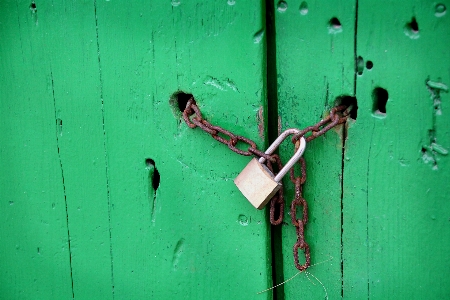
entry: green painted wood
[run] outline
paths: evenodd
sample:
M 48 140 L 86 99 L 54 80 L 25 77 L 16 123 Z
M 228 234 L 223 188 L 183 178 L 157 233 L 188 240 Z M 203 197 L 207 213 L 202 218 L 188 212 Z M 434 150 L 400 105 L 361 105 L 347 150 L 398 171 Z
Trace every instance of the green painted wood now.
M 386 298 L 447 299 L 450 293 L 447 267 L 449 263 L 448 251 L 450 247 L 449 206 L 449 156 L 444 154 L 450 146 L 448 103 L 450 95 L 442 89 L 439 93 L 440 104 L 438 109 L 434 109 L 432 93 L 437 94 L 437 89 L 431 90 L 426 84 L 427 79 L 450 86 L 449 62 L 450 22 L 448 12 L 442 16 L 436 16 L 436 1 L 412 1 L 399 5 L 395 3 L 380 3 L 376 1 L 359 1 L 357 51 L 364 60 L 374 62 L 371 70 L 364 68 L 362 75 L 357 77 L 358 119 L 349 130 L 345 156 L 344 193 L 344 297 L 358 299 L 364 297 L 378 299 Z M 373 90 L 379 87 L 386 89 L 389 97 L 386 107 L 386 115 L 373 114 Z M 418 33 L 414 33 L 408 25 L 414 17 L 418 25 Z M 433 151 L 427 149 L 433 143 L 443 147 L 435 146 Z M 450 1 L 441 1 L 449 10 Z
M 37 28 L 29 9 L 30 2 L 11 2 L 2 2 L 2 15 L 0 37 L 0 181 L 0 299 L 45 299 L 51 297 L 55 299 L 67 299 L 72 297 L 70 259 L 67 234 L 66 211 L 62 173 L 58 154 L 57 131 L 49 63 L 41 63 L 48 55 L 44 52 L 35 49 L 44 49 L 46 45 L 45 34 Z
M 330 298 L 384 298 L 390 294 L 394 297 L 442 299 L 448 297 L 448 279 L 443 275 L 449 258 L 445 253 L 449 246 L 447 206 L 448 192 L 448 118 L 445 111 L 449 78 L 448 63 L 449 21 L 440 4 L 433 2 L 407 3 L 408 9 L 396 3 L 387 4 L 370 1 L 359 1 L 352 4 L 335 6 L 307 1 L 300 5 L 291 2 L 275 1 L 276 50 L 278 87 L 278 105 L 282 128 L 306 126 L 315 122 L 324 110 L 323 104 L 343 94 L 356 94 L 360 108 L 357 120 L 350 124 L 344 159 L 344 177 L 341 221 L 341 201 L 339 176 L 342 176 L 340 151 L 331 146 L 343 143 L 332 132 L 307 147 L 308 181 L 304 193 L 310 205 L 310 217 L 313 221 L 309 224 L 307 237 L 312 249 L 313 263 L 326 262 L 310 269 L 323 283 Z M 296 278 L 278 290 L 278 295 L 287 298 L 302 296 L 313 298 L 324 293 L 320 284 L 312 285 L 304 276 Z M 284 280 L 295 274 L 291 258 L 292 241 L 295 237 L 288 225 L 284 227 L 282 243 L 283 255 L 282 275 Z M 374 112 L 374 90 L 379 87 L 386 89 L 389 95 L 386 116 Z M 336 16 L 342 25 L 342 32 L 326 32 L 326 22 Z M 355 69 L 361 73 L 354 79 L 353 67 L 358 56 L 362 57 Z M 418 33 L 414 32 L 414 17 L 419 26 Z M 427 79 L 435 82 L 426 86 Z M 310 113 L 303 117 L 302 110 Z M 326 261 L 329 254 L 334 259 Z M 282 153 L 287 157 L 288 149 Z M 344 261 L 340 267 L 340 256 Z
M 293 127 L 302 128 L 317 123 L 333 105 L 337 97 L 353 94 L 354 46 L 354 26 L 355 8 L 352 2 L 336 5 L 322 1 L 308 1 L 305 7 L 291 1 L 275 1 L 276 53 L 278 89 L 278 109 L 280 117 L 280 126 L 282 130 Z M 307 270 L 321 281 L 326 288 L 329 298 L 335 299 L 341 296 L 341 220 L 342 130 L 341 126 L 306 145 L 305 156 L 307 164 L 307 180 L 304 187 L 304 196 L 308 203 L 310 220 L 306 228 L 306 239 L 311 248 L 312 264 L 320 264 Z M 312 276 L 308 277 L 302 274 L 276 290 L 278 296 L 290 299 L 301 297 L 307 299 L 323 298 L 326 294 L 323 288 Z M 278 274 L 282 274 L 284 278 L 276 278 L 277 283 L 290 278 L 298 272 L 294 265 L 292 249 L 296 241 L 295 229 L 291 223 L 290 217 L 288 208 L 285 214 L 285 223 L 282 230 L 282 261 L 276 261 Z M 287 176 L 284 181 L 287 190 L 286 200 L 289 209 L 293 197 L 293 185 Z M 287 143 L 281 152 L 284 162 L 292 155 L 293 148 L 291 143 Z M 339 18 L 342 28 L 333 28 L 329 23 L 332 18 Z
M 147 1 L 125 3 L 111 2 L 97 2 L 98 38 L 105 117 L 105 125 L 111 207 L 111 228 L 114 277 L 114 296 L 119 299 L 166 298 L 206 299 L 223 298 L 229 299 L 250 298 L 270 284 L 269 239 L 264 211 L 255 211 L 233 185 L 233 180 L 250 158 L 238 156 L 200 130 L 189 129 L 181 120 L 178 106 L 169 104 L 170 97 L 178 90 L 193 94 L 207 119 L 211 122 L 256 140 L 261 145 L 265 144 L 258 133 L 258 112 L 265 100 L 264 57 L 265 51 L 263 34 L 258 34 L 264 26 L 263 9 L 259 3 L 250 3 L 215 1 L 202 3 L 168 2 L 149 5 Z M 153 170 L 145 164 L 145 159 L 153 159 L 160 176 L 160 184 L 156 191 L 149 187 Z
M 30 10 L 30 2 L 6 2 L 2 10 L 1 53 L 1 201 L 2 229 L 1 296 L 10 299 L 110 299 L 167 299 L 178 297 L 185 299 L 228 299 L 271 298 L 270 292 L 259 297 L 255 294 L 271 285 L 269 232 L 264 211 L 256 211 L 236 189 L 232 181 L 250 159 L 236 155 L 199 130 L 191 130 L 181 121 L 179 109 L 168 101 L 177 90 L 193 93 L 208 120 L 256 141 L 262 149 L 265 143 L 263 115 L 266 98 L 264 8 L 260 2 L 209 1 L 204 3 L 167 2 L 163 3 L 100 1 L 37 3 Z M 160 183 L 155 191 L 153 181 L 156 170 L 160 173 Z M 145 163 L 151 158 L 156 166 Z
M 41 176 L 47 185 L 59 193 L 50 198 L 45 195 L 45 188 L 40 187 L 39 182 L 29 188 L 36 193 L 43 193 L 32 200 L 24 201 L 23 205 L 28 208 L 31 203 L 41 209 L 42 218 L 47 218 L 64 226 L 65 235 L 46 243 L 49 247 L 60 245 L 66 255 L 63 263 L 48 264 L 51 272 L 59 273 L 60 268 L 64 267 L 62 278 L 70 277 L 65 284 L 56 282 L 50 286 L 55 293 L 47 294 L 44 298 L 52 295 L 56 298 L 60 298 L 59 292 L 68 291 L 80 298 L 107 298 L 112 296 L 109 216 L 103 124 L 98 74 L 98 66 L 95 24 L 95 18 L 92 5 L 85 4 L 81 5 L 63 3 L 57 4 L 43 4 L 34 11 L 30 9 L 30 2 L 20 2 L 11 7 L 18 11 L 11 13 L 11 18 L 15 20 L 19 14 L 19 23 L 13 25 L 27 34 L 22 36 L 14 35 L 5 40 L 22 46 L 12 54 L 20 61 L 19 74 L 28 74 L 23 85 L 11 84 L 3 89 L 12 92 L 15 97 L 4 97 L 2 103 L 9 106 L 24 101 L 31 102 L 33 106 L 21 108 L 26 112 L 31 110 L 34 117 L 24 119 L 24 123 L 52 140 L 42 151 L 48 152 L 50 166 L 57 164 L 51 171 L 37 167 L 35 176 Z M 5 155 L 32 162 L 29 169 L 33 170 L 34 155 L 21 156 L 14 150 L 22 143 L 14 142 L 4 149 Z M 21 131 L 22 138 L 26 138 L 38 145 L 43 141 L 25 127 Z M 44 209 L 51 209 L 51 205 L 65 213 L 54 217 Z M 18 287 L 33 283 L 26 277 L 17 277 Z M 3 70 L 3 77 L 16 68 L 13 64 Z M 48 255 L 50 261 L 55 253 L 43 251 L 42 255 Z M 34 298 L 33 292 L 29 291 L 22 296 Z M 46 233 L 37 227 L 36 237 Z M 10 116 L 5 123 L 11 125 L 14 120 Z M 23 212 L 19 211 L 14 215 L 19 218 L 23 216 Z M 11 51 L 6 43 L 3 51 Z M 34 78 L 42 78 L 35 85 Z M 27 235 L 25 230 L 17 230 L 22 234 Z M 31 251 L 31 243 L 25 251 Z M 31 150 L 39 153 L 40 148 Z M 9 109 L 5 108 L 2 112 L 7 113 Z M 35 243 L 44 243 L 38 239 Z M 29 82 L 34 84 L 27 88 Z M 38 126 L 44 123 L 47 127 Z M 47 283 L 49 278 L 43 278 Z
M 330 298 L 447 298 L 449 282 L 445 276 L 448 263 L 449 233 L 448 227 L 449 135 L 448 101 L 449 17 L 436 2 L 417 1 L 403 5 L 363 1 L 344 3 L 276 1 L 270 3 L 267 31 L 264 5 L 258 2 L 212 1 L 201 3 L 169 2 L 165 3 L 94 1 L 31 4 L 24 1 L 3 1 L 0 36 L 0 181 L 0 242 L 0 297 L 7 299 L 143 299 L 147 298 L 220 299 L 272 299 L 272 294 L 255 295 L 272 285 L 272 263 L 275 284 L 296 275 L 292 255 L 295 234 L 292 225 L 270 230 L 265 211 L 256 211 L 237 190 L 232 181 L 249 160 L 233 153 L 199 130 L 190 130 L 181 120 L 174 93 L 181 91 L 194 94 L 207 120 L 257 141 L 259 148 L 266 145 L 268 131 L 274 138 L 279 113 L 281 130 L 292 127 L 302 128 L 318 121 L 340 95 L 356 95 L 359 107 L 358 118 L 347 128 L 340 127 L 307 145 L 308 178 L 304 192 L 311 211 L 306 238 L 311 247 L 313 268 L 308 270 L 324 284 L 302 274 L 274 291 L 278 299 L 325 297 L 324 286 Z M 385 88 L 389 95 L 386 116 L 374 113 L 374 88 Z M 289 142 L 280 147 L 284 162 L 293 153 Z M 293 197 L 291 183 L 286 179 L 288 205 Z M 355 76 L 355 57 L 360 56 L 359 74 Z M 329 23 L 336 17 L 343 26 L 336 28 Z M 266 71 L 270 72 L 268 86 L 273 89 L 266 92 Z M 275 254 L 272 262 L 270 240 Z M 266 34 L 270 43 L 266 54 Z M 414 17 L 419 27 L 415 33 Z

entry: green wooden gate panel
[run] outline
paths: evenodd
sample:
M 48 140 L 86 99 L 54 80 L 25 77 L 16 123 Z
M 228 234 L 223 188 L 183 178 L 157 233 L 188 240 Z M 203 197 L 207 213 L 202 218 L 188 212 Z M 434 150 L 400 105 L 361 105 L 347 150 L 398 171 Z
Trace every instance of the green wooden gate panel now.
M 282 128 L 295 127 L 302 128 L 319 120 L 336 98 L 343 95 L 356 95 L 359 107 L 357 120 L 351 122 L 347 128 L 332 132 L 307 145 L 305 156 L 307 160 L 308 178 L 304 193 L 309 204 L 311 221 L 308 225 L 306 238 L 310 243 L 314 266 L 309 270 L 323 283 L 331 299 L 342 297 L 354 299 L 367 298 L 382 299 L 388 297 L 444 299 L 449 296 L 448 279 L 443 275 L 448 264 L 449 235 L 448 222 L 448 150 L 449 145 L 448 118 L 444 110 L 448 101 L 449 65 L 449 18 L 443 11 L 450 4 L 418 1 L 406 4 L 359 1 L 329 5 L 323 2 L 274 1 L 278 95 L 278 108 Z M 301 295 L 308 299 L 325 294 L 322 285 L 309 282 L 307 276 L 299 276 L 276 290 L 278 296 L 289 299 Z M 276 278 L 277 282 L 290 278 L 296 271 L 292 266 L 292 246 L 295 236 L 291 226 L 284 226 L 282 242 L 283 264 L 276 262 L 278 273 L 282 272 L 282 278 Z M 384 89 L 388 92 L 387 113 L 375 112 L 379 108 L 383 109 Z M 342 136 L 346 137 L 345 151 L 342 156 Z M 342 27 L 329 26 L 336 22 L 336 17 Z M 286 158 L 292 150 L 283 149 Z
M 448 14 L 441 16 L 436 1 L 409 1 L 400 6 L 396 3 L 381 3 L 374 1 L 359 1 L 358 20 L 357 53 L 365 60 L 373 63 L 372 70 L 365 67 L 363 73 L 357 77 L 357 96 L 359 107 L 358 119 L 349 130 L 345 156 L 344 191 L 344 226 L 343 230 L 344 268 L 344 295 L 349 298 L 360 298 L 365 295 L 369 298 L 379 299 L 391 295 L 403 298 L 426 299 L 446 299 L 450 294 L 448 271 L 450 242 L 449 169 L 450 160 L 446 153 L 450 146 L 448 103 L 450 98 L 446 90 L 427 85 L 427 81 L 450 85 L 449 62 L 450 20 Z M 376 88 L 382 88 L 389 92 L 385 115 L 374 112 L 373 93 Z M 413 19 L 417 21 L 418 31 L 414 31 Z M 450 1 L 441 1 L 449 9 Z
M 158 299 L 177 297 L 191 299 L 246 298 L 267 287 L 271 282 L 267 227 L 264 211 L 255 211 L 235 188 L 233 180 L 250 158 L 236 156 L 202 131 L 189 129 L 181 119 L 178 104 L 170 105 L 169 100 L 174 93 L 181 91 L 194 94 L 206 118 L 211 122 L 255 139 L 263 147 L 264 141 L 258 132 L 258 113 L 265 101 L 265 80 L 264 71 L 265 45 L 262 30 L 264 26 L 263 9 L 259 2 L 238 3 L 219 1 L 200 3 L 159 2 L 149 5 L 147 0 L 133 3 L 99 2 L 97 8 L 99 53 L 105 116 L 106 145 L 108 156 L 109 188 L 111 204 L 111 231 L 115 297 L 123 299 L 148 297 Z M 153 159 L 161 180 L 155 192 L 151 186 L 153 167 L 145 164 L 146 159 Z
M 306 7 L 291 1 L 286 2 L 275 2 L 275 17 L 277 52 L 278 107 L 280 118 L 280 125 L 283 130 L 290 127 L 303 128 L 315 124 L 334 106 L 338 97 L 353 94 L 354 58 L 354 24 L 355 8 L 352 2 L 340 3 L 339 7 L 319 1 L 308 1 Z M 307 144 L 305 155 L 307 166 L 307 179 L 304 189 L 304 196 L 308 203 L 310 220 L 306 228 L 306 240 L 311 248 L 312 263 L 323 263 L 308 270 L 321 281 L 326 288 L 329 296 L 334 299 L 341 295 L 341 193 L 343 129 L 340 125 L 337 129 Z M 311 277 L 303 275 L 277 289 L 278 296 L 292 299 L 301 296 L 307 299 L 325 297 L 324 288 Z M 292 248 L 296 240 L 295 229 L 291 223 L 290 216 L 286 214 L 282 243 L 283 259 L 282 264 L 275 262 L 282 273 L 284 280 L 293 276 L 299 271 L 293 266 Z M 286 199 L 288 207 L 293 199 L 293 184 L 286 178 L 285 183 L 288 191 Z M 292 143 L 289 148 L 282 151 L 284 161 L 293 154 Z M 335 17 L 341 22 L 341 27 L 333 27 L 330 21 Z M 277 278 L 278 283 L 283 278 Z
M 270 237 L 264 211 L 256 211 L 235 188 L 233 180 L 250 158 L 237 156 L 201 131 L 188 129 L 182 122 L 178 105 L 168 102 L 174 93 L 180 91 L 193 94 L 209 121 L 255 140 L 262 149 L 265 145 L 264 108 L 266 99 L 264 9 L 260 2 L 238 3 L 233 2 L 181 3 L 177 1 L 163 3 L 99 1 L 48 3 L 34 3 L 21 1 L 4 4 L 1 48 L 2 72 L 2 190 L 2 258 L 1 295 L 9 299 L 66 298 L 88 299 L 203 298 L 251 298 L 271 284 Z M 152 182 L 157 171 L 160 176 L 159 186 Z
M 44 52 L 35 53 L 34 48 L 44 48 L 42 37 L 31 25 L 30 12 L 25 10 L 21 14 L 17 9 L 16 3 L 2 3 L 3 16 L 0 33 L 0 72 L 1 76 L 0 101 L 1 116 L 0 121 L 1 143 L 0 158 L 1 198 L 0 246 L 0 293 L 2 299 L 25 299 L 31 295 L 35 298 L 45 298 L 52 294 L 57 298 L 71 298 L 71 283 L 65 206 L 62 185 L 62 177 L 55 136 L 54 106 L 48 66 L 38 64 L 46 56 Z M 24 95 L 22 91 L 30 91 Z
M 263 299 L 328 298 L 448 298 L 450 282 L 445 276 L 449 258 L 449 159 L 447 154 L 450 143 L 448 108 L 450 20 L 447 12 L 450 2 L 415 1 L 406 3 L 303 1 L 267 1 L 267 19 L 264 2 L 248 1 L 163 2 L 133 1 L 94 1 L 51 2 L 3 1 L 0 36 L 0 217 L 0 298 L 9 299 Z M 311 247 L 312 267 L 284 285 L 262 295 L 255 294 L 296 274 L 291 251 L 296 238 L 287 210 L 282 228 L 270 228 L 265 211 L 256 211 L 237 190 L 232 181 L 250 159 L 234 154 L 199 129 L 189 129 L 182 120 L 176 97 L 178 92 L 193 94 L 207 120 L 255 141 L 261 149 L 283 129 L 308 126 L 320 120 L 340 96 L 356 96 L 359 108 L 357 119 L 308 144 L 305 154 L 309 175 L 303 192 L 311 210 L 306 239 Z M 284 162 L 292 153 L 290 142 L 279 148 Z M 288 207 L 293 196 L 291 184 L 285 179 Z M 386 114 L 375 111 L 383 108 L 383 98 L 387 99 Z

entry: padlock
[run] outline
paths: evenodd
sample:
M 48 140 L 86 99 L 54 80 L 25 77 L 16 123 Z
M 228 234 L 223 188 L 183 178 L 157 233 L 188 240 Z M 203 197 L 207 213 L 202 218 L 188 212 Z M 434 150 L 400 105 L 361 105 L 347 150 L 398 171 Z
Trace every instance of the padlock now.
M 264 163 L 266 159 L 262 157 L 258 159 L 253 158 L 243 170 L 236 178 L 234 182 L 237 187 L 255 208 L 262 209 L 267 203 L 276 193 L 280 189 L 282 185 L 281 181 L 284 176 L 291 168 L 302 156 L 306 146 L 306 142 L 303 137 L 299 139 L 300 144 L 295 154 L 279 172 L 275 177 Z M 296 134 L 300 132 L 298 129 L 288 129 L 281 134 L 270 146 L 264 153 L 270 156 L 284 139 L 291 134 Z

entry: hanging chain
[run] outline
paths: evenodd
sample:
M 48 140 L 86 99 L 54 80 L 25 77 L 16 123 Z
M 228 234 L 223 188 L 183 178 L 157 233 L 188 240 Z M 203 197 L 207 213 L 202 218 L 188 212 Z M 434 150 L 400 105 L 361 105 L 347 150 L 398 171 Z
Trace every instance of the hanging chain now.
M 268 155 L 258 149 L 255 142 L 247 138 L 236 135 L 218 126 L 213 125 L 204 119 L 193 97 L 188 100 L 185 110 L 183 112 L 183 118 L 188 126 L 192 128 L 198 127 L 209 134 L 216 140 L 228 146 L 229 149 L 241 155 L 248 156 L 254 155 L 266 158 L 266 166 L 276 175 L 274 165 L 279 172 L 283 166 L 278 155 Z M 301 176 L 295 177 L 293 166 L 290 170 L 290 178 L 295 186 L 295 197 L 291 204 L 290 213 L 292 223 L 296 229 L 297 241 L 293 246 L 294 262 L 297 269 L 301 271 L 306 270 L 310 265 L 310 250 L 309 246 L 305 240 L 304 234 L 306 225 L 308 221 L 308 206 L 306 201 L 302 196 L 302 192 L 303 186 L 306 180 L 306 164 L 305 160 L 302 156 L 298 163 L 300 167 Z M 336 126 L 346 122 L 352 109 L 352 106 L 340 105 L 331 109 L 330 114 L 315 125 L 307 127 L 293 136 L 292 142 L 295 146 L 295 151 L 297 151 L 299 146 L 298 142 L 301 137 L 305 137 L 306 142 L 309 142 L 325 133 Z M 285 206 L 283 186 L 272 198 L 270 204 L 270 221 L 272 225 L 278 225 L 282 223 L 283 219 Z M 300 263 L 298 253 L 300 248 L 304 252 L 305 262 L 302 266 Z M 248 150 L 242 150 L 236 147 L 239 142 L 249 145 Z M 297 219 L 297 208 L 302 208 L 302 217 Z M 278 211 L 278 218 L 276 215 Z
M 308 206 L 306 200 L 302 197 L 302 193 L 303 185 L 306 180 L 306 163 L 303 157 L 298 161 L 301 167 L 301 175 L 297 177 L 294 177 L 294 168 L 291 168 L 290 173 L 291 180 L 295 186 L 295 195 L 294 199 L 291 204 L 290 214 L 292 224 L 296 227 L 297 241 L 294 246 L 293 250 L 294 258 L 294 263 L 297 269 L 301 271 L 306 270 L 310 265 L 310 250 L 309 246 L 305 240 L 304 233 L 305 227 L 308 221 Z M 298 251 L 299 249 L 303 250 L 305 258 L 305 262 L 302 266 L 299 262 Z M 302 215 L 301 219 L 297 218 L 297 207 L 302 208 Z

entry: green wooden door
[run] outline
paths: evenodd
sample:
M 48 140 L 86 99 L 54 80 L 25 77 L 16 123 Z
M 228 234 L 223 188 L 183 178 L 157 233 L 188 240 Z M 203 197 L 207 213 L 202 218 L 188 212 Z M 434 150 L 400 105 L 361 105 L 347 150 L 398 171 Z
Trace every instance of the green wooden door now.
M 306 1 L 205 1 L 196 3 L 180 1 L 91 1 L 2 1 L 0 27 L 0 154 L 0 299 L 245 299 L 388 298 L 448 299 L 450 291 L 446 270 L 449 262 L 449 159 L 446 151 L 450 146 L 448 106 L 450 20 L 448 12 L 449 2 L 418 1 L 401 3 Z M 177 100 L 185 94 L 193 94 L 207 121 L 254 140 L 262 150 L 282 129 L 306 127 L 319 121 L 341 96 L 356 96 L 358 107 L 357 118 L 306 145 L 308 179 L 303 192 L 310 208 L 306 237 L 311 249 L 313 267 L 272 291 L 256 294 L 297 274 L 291 253 L 296 234 L 286 210 L 284 225 L 271 228 L 266 210 L 258 211 L 249 204 L 232 183 L 249 159 L 233 153 L 199 129 L 192 130 L 183 123 Z M 284 162 L 293 152 L 288 142 L 279 149 Z M 293 197 L 292 184 L 285 180 L 287 205 Z

